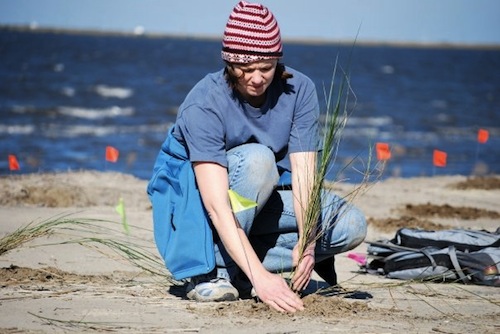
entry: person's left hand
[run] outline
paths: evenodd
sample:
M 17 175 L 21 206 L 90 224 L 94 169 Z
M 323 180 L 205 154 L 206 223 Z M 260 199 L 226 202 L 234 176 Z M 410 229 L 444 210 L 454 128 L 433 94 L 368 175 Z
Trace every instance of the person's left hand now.
M 292 255 L 293 259 L 293 264 L 296 268 L 292 278 L 292 289 L 295 291 L 301 291 L 305 289 L 309 283 L 312 273 L 314 269 L 315 261 L 315 244 L 313 243 L 307 247 L 299 260 L 299 242 L 294 247 Z

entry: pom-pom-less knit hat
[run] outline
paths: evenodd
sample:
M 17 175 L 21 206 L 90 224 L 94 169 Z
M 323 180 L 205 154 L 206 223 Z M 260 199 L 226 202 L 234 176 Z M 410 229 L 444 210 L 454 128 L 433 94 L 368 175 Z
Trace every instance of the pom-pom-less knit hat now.
M 222 44 L 222 59 L 231 63 L 248 63 L 260 60 L 281 58 L 283 54 L 280 32 L 278 24 L 273 14 L 265 6 L 255 3 L 249 3 L 245 1 L 240 1 L 234 8 L 228 20 L 224 33 Z

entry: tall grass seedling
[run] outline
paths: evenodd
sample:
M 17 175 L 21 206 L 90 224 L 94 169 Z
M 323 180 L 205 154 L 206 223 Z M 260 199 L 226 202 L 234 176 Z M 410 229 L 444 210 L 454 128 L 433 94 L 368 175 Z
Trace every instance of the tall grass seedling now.
M 303 228 L 299 246 L 299 259 L 302 259 L 307 247 L 313 244 L 320 239 L 325 230 L 331 226 L 324 226 L 322 230 L 319 230 L 318 223 L 321 213 L 325 213 L 324 221 L 330 221 L 340 213 L 328 206 L 325 207 L 322 202 L 322 196 L 324 192 L 332 191 L 331 187 L 325 184 L 326 178 L 332 170 L 332 166 L 336 159 L 343 132 L 352 109 L 349 104 L 351 96 L 355 96 L 351 87 L 349 74 L 340 69 L 337 56 L 335 63 L 331 81 L 328 91 L 324 87 L 324 92 L 326 107 L 322 132 L 322 149 L 319 155 L 318 162 L 316 169 L 313 173 L 312 184 L 312 189 L 307 197 L 307 206 L 303 209 L 304 214 L 302 219 L 303 223 Z M 344 196 L 344 200 L 350 203 L 363 191 L 367 189 L 370 184 L 370 178 L 374 172 L 380 172 L 382 169 L 372 168 L 371 151 L 370 149 L 367 163 L 363 171 L 360 171 L 363 177 L 361 182 L 349 193 Z M 340 169 L 341 172 L 352 164 L 352 160 L 348 164 Z

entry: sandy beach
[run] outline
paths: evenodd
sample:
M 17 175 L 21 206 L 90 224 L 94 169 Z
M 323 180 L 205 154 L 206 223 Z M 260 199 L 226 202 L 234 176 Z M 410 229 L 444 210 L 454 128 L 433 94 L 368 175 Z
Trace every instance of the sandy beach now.
M 161 264 L 153 241 L 151 207 L 145 191 L 147 182 L 125 174 L 107 172 L 81 171 L 55 174 L 37 174 L 4 176 L 0 178 L 0 238 L 4 238 L 23 226 L 34 227 L 54 222 L 51 228 L 6 249 L 0 249 L 0 333 L 43 333 L 94 332 L 145 333 L 434 333 L 496 333 L 500 331 L 500 288 L 456 283 L 413 282 L 393 280 L 361 272 L 357 263 L 343 254 L 335 258 L 340 287 L 324 291 L 325 284 L 316 274 L 304 298 L 306 310 L 290 316 L 269 310 L 266 305 L 250 300 L 222 303 L 197 303 L 184 299 L 182 283 L 171 280 Z M 456 227 L 495 231 L 500 225 L 500 176 L 469 178 L 462 176 L 437 176 L 402 179 L 392 178 L 372 184 L 354 199 L 354 203 L 364 211 L 369 222 L 368 241 L 392 237 L 398 228 L 406 226 L 430 229 Z M 357 186 L 345 183 L 334 183 L 331 188 L 342 194 L 348 194 Z M 126 216 L 125 226 L 116 208 L 122 197 Z M 368 246 L 364 243 L 351 252 L 365 253 Z

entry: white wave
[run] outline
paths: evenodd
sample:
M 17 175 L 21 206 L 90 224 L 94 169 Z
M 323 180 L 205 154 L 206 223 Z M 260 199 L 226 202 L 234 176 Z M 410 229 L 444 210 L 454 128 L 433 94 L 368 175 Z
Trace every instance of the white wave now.
M 152 125 L 145 125 L 137 126 L 133 125 L 127 126 L 107 126 L 85 125 L 65 125 L 52 123 L 42 127 L 42 135 L 51 138 L 74 138 L 82 136 L 93 136 L 97 137 L 108 136 L 118 134 L 149 133 L 157 132 L 166 134 L 167 130 L 173 123 L 163 123 Z
M 120 108 L 122 107 L 114 106 L 109 108 L 99 109 L 93 109 L 74 107 L 63 107 L 58 107 L 58 112 L 63 115 L 80 118 L 87 119 L 97 119 L 110 118 L 124 116 L 130 116 L 134 114 L 134 108 L 130 107 Z
M 64 87 L 61 89 L 61 93 L 66 96 L 71 97 L 73 97 L 75 94 L 75 89 L 71 87 Z
M 123 99 L 129 98 L 133 94 L 133 90 L 129 88 L 119 87 L 115 87 L 104 85 L 98 85 L 95 87 L 95 91 L 100 95 L 107 98 L 109 97 Z
M 439 135 L 435 133 L 431 132 L 415 131 L 405 131 L 399 134 L 398 133 L 398 138 L 409 142 L 418 143 L 435 143 L 439 141 L 440 139 Z
M 374 127 L 368 127 L 352 128 L 346 127 L 346 128 L 342 130 L 342 138 L 373 138 L 378 137 L 380 132 L 378 128 Z
M 26 135 L 31 134 L 33 133 L 35 129 L 34 125 L 1 125 L 0 123 L 0 135 L 2 134 L 17 135 Z
M 349 117 L 347 121 L 347 126 L 385 126 L 393 124 L 393 120 L 391 117 L 387 116 L 382 116 L 380 117 Z
M 354 138 L 358 140 L 365 138 L 371 140 L 396 141 L 401 142 L 401 141 L 413 143 L 423 143 L 425 144 L 439 142 L 440 135 L 432 132 L 418 131 L 382 131 L 377 127 L 346 127 L 342 133 L 342 139 L 349 139 Z
M 91 125 L 93 126 L 85 125 L 63 126 L 53 124 L 45 129 L 44 134 L 48 137 L 54 137 L 52 138 L 60 137 L 73 138 L 83 136 L 96 136 L 98 137 L 111 135 L 119 132 L 117 126 L 99 126 Z
M 53 69 L 56 72 L 60 72 L 64 71 L 65 67 L 66 66 L 62 63 L 56 63 L 58 64 L 54 64 Z
M 440 109 L 447 109 L 448 107 L 448 102 L 446 100 L 436 99 L 431 101 L 431 105 L 433 108 Z
M 380 69 L 382 73 L 387 74 L 393 74 L 395 71 L 394 67 L 390 65 L 383 65 Z
M 34 106 L 30 105 L 14 105 L 11 110 L 12 112 L 20 114 L 23 114 L 35 111 L 35 110 Z

